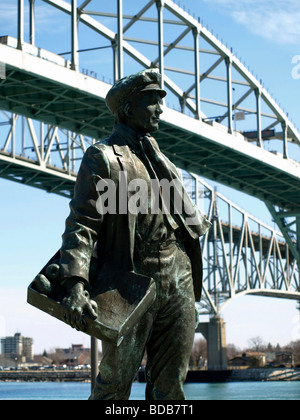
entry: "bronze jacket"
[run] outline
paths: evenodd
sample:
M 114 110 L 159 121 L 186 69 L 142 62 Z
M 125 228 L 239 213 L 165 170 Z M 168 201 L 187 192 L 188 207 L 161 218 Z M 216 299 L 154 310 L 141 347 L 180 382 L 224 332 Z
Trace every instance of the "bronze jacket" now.
M 128 201 L 132 192 L 123 190 L 119 179 L 120 172 L 127 173 L 127 182 L 142 177 L 133 157 L 125 138 L 116 129 L 110 137 L 90 147 L 86 152 L 82 161 L 75 186 L 74 196 L 70 204 L 70 214 L 66 221 L 66 227 L 63 236 L 63 241 L 60 253 L 61 279 L 63 283 L 72 277 L 78 277 L 88 286 L 89 280 L 90 262 L 93 255 L 98 258 L 98 270 L 105 263 L 110 263 L 114 267 L 126 271 L 134 271 L 133 261 L 136 223 L 137 216 L 127 211 L 118 211 L 114 214 L 101 214 L 96 207 L 100 196 L 97 186 L 98 182 L 109 179 L 113 180 L 116 186 L 117 208 L 119 210 L 119 198 L 124 192 L 128 195 L 126 202 Z M 191 261 L 195 297 L 196 301 L 200 301 L 202 286 L 202 258 L 199 239 L 194 239 L 188 236 L 185 240 L 186 251 Z M 203 217 L 203 234 L 208 230 L 210 223 Z M 178 174 L 176 167 L 165 157 L 170 169 Z

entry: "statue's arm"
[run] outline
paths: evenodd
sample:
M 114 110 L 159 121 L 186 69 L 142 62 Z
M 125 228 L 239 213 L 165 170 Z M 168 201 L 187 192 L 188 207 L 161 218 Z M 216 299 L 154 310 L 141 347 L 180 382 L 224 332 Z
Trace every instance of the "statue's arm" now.
M 70 205 L 70 213 L 66 221 L 65 231 L 62 238 L 62 244 L 60 252 L 60 259 L 61 281 L 66 291 L 66 296 L 63 302 L 65 320 L 73 327 L 79 329 L 83 329 L 81 316 L 83 312 L 89 315 L 93 318 L 97 317 L 96 307 L 95 303 L 90 300 L 86 290 L 88 283 L 90 262 L 101 225 L 102 225 L 104 216 L 97 211 L 96 203 L 99 198 L 99 191 L 97 191 L 97 184 L 100 179 L 105 179 L 109 177 L 109 163 L 106 158 L 103 148 L 92 146 L 86 153 L 82 161 L 75 185 L 74 195 Z

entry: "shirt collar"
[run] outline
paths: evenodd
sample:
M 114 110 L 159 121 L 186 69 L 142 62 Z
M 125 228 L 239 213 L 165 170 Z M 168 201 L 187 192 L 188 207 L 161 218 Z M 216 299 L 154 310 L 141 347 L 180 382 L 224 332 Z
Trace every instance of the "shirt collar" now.
M 127 125 L 123 123 L 116 123 L 114 127 L 114 131 L 118 132 L 119 135 L 121 135 L 129 146 L 129 147 L 134 149 L 135 150 L 139 150 L 139 143 L 141 139 L 145 136 L 150 136 L 150 134 L 146 133 L 142 133 L 135 130 Z

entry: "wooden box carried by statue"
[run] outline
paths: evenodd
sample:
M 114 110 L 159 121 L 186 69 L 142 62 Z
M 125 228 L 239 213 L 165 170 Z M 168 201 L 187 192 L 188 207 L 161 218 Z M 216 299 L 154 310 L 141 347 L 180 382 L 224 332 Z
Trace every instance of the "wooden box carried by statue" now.
M 131 272 L 125 272 L 106 264 L 98 271 L 98 260 L 92 257 L 90 272 L 90 284 L 89 297 L 97 303 L 98 307 L 98 318 L 94 320 L 84 314 L 83 319 L 85 327 L 85 333 L 96 338 L 118 345 L 121 343 L 124 337 L 150 307 L 154 301 L 156 293 L 155 283 L 151 278 Z M 65 296 L 65 292 L 60 283 L 59 278 L 59 251 L 48 263 L 35 278 L 28 288 L 28 294 L 27 299 L 28 303 L 39 309 L 64 322 L 62 301 Z

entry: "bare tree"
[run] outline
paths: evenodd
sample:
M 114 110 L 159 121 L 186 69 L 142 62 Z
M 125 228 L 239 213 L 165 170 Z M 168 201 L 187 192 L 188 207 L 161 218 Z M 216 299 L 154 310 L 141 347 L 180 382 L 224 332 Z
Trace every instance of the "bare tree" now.
M 230 360 L 237 356 L 237 355 L 241 353 L 241 350 L 233 344 L 228 344 L 227 347 L 227 356 L 228 360 Z
M 249 340 L 248 341 L 250 348 L 250 349 L 255 351 L 258 352 L 263 350 L 265 346 L 262 338 L 258 336 L 253 338 L 252 338 Z
M 300 365 L 300 340 L 297 340 L 297 341 L 290 343 L 287 347 L 292 351 L 293 351 L 295 361 L 295 365 Z
M 207 344 L 206 340 L 200 338 L 195 340 L 194 343 L 190 359 L 190 365 L 193 366 L 199 366 L 203 365 L 205 360 L 207 360 Z

